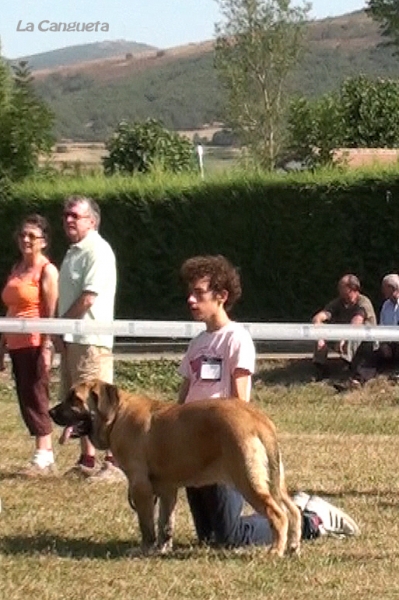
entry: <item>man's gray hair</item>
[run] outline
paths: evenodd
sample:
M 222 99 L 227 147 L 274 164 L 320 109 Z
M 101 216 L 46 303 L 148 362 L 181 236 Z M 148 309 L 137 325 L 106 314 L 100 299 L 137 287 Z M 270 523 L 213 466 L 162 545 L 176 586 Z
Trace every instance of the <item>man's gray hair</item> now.
M 391 287 L 396 291 L 399 291 L 399 275 L 395 273 L 391 273 L 383 277 L 382 282 L 382 283 Z
M 100 225 L 101 217 L 101 211 L 99 206 L 97 202 L 92 198 L 84 196 L 75 195 L 67 198 L 64 203 L 64 211 L 78 204 L 82 203 L 86 203 L 88 207 L 90 215 L 95 221 L 95 229 L 98 230 Z

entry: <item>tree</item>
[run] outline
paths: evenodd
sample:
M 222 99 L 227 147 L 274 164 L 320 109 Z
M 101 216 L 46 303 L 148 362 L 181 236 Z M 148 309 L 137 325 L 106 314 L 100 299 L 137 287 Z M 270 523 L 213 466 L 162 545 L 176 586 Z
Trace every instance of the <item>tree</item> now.
M 224 21 L 216 26 L 216 43 L 215 64 L 218 75 L 227 93 L 227 122 L 238 135 L 242 144 L 247 147 L 250 153 L 257 163 L 269 169 L 274 167 L 282 144 L 285 104 L 285 86 L 288 76 L 299 60 L 303 48 L 306 18 L 310 5 L 306 4 L 302 7 L 292 6 L 290 0 L 218 0 Z
M 399 81 L 379 79 L 374 81 L 362 76 L 345 79 L 338 93 L 325 95 L 313 101 L 301 98 L 291 102 L 288 117 L 289 147 L 294 156 L 310 166 L 330 164 L 334 161 L 334 150 L 341 147 L 352 148 L 390 148 L 399 146 Z
M 288 116 L 288 144 L 291 158 L 298 160 L 308 167 L 312 168 L 323 165 L 332 165 L 334 160 L 334 150 L 342 145 L 342 119 L 340 101 L 336 94 L 326 94 L 314 101 L 302 97 L 291 101 Z
M 52 135 L 53 115 L 42 100 L 37 97 L 32 86 L 33 79 L 26 62 L 22 61 L 10 71 L 4 60 L 0 57 L 0 171 L 12 179 L 18 179 L 31 173 L 37 168 L 40 154 L 50 152 L 54 140 Z
M 105 145 L 110 154 L 103 159 L 105 174 L 122 173 L 134 174 L 136 172 L 148 172 L 156 168 L 167 171 L 178 172 L 193 168 L 194 147 L 189 139 L 167 130 L 157 121 L 153 119 L 147 119 L 146 121 L 133 123 L 121 122 L 118 126 L 113 136 Z
M 366 9 L 366 13 L 380 24 L 382 35 L 389 38 L 389 41 L 384 45 L 394 46 L 398 49 L 393 53 L 399 56 L 399 0 L 368 0 L 368 5 Z
M 399 146 L 399 81 L 379 78 L 375 80 L 371 80 L 362 75 L 357 77 L 345 79 L 340 90 L 340 101 L 342 118 L 344 127 L 343 132 L 343 144 L 347 147 L 358 148 L 394 148 Z

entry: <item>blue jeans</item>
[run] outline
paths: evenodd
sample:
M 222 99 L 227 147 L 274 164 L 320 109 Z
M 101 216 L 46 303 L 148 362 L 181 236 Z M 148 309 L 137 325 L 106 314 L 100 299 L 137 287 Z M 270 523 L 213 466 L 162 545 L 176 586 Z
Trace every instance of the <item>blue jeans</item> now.
M 249 545 L 270 545 L 273 540 L 273 534 L 268 520 L 256 513 L 249 516 L 241 516 L 244 501 L 242 496 L 234 489 L 225 485 L 212 485 L 199 488 L 186 488 L 187 497 L 199 541 L 206 543 L 213 542 L 219 545 L 234 547 Z
M 187 497 L 199 541 L 205 543 L 215 543 L 223 546 L 236 547 L 250 545 L 270 545 L 273 540 L 273 533 L 269 521 L 258 513 L 247 516 L 241 516 L 244 500 L 240 493 L 233 488 L 223 485 L 213 485 L 197 488 L 186 488 Z M 314 513 L 305 510 L 302 514 L 302 539 L 311 540 L 320 536 L 320 529 L 321 519 Z

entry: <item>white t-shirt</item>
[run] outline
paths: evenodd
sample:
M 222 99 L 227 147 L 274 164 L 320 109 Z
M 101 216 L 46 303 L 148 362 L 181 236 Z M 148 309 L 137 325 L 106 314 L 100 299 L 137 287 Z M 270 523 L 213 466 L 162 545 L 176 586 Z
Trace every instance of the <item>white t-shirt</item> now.
M 232 391 L 232 376 L 236 368 L 247 370 L 250 374 L 254 374 L 255 364 L 255 348 L 250 334 L 240 323 L 230 322 L 217 331 L 210 332 L 204 331 L 192 340 L 180 366 L 179 373 L 190 382 L 189 390 L 185 402 L 189 402 L 204 399 L 223 397 L 231 397 Z M 249 378 L 246 399 L 249 402 L 251 387 L 251 378 Z

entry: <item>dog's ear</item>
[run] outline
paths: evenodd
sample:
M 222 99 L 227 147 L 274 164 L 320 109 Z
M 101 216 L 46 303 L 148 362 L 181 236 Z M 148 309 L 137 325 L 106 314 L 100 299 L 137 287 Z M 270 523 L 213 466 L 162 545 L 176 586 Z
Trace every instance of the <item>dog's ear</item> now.
M 117 386 L 101 381 L 97 381 L 91 389 L 90 396 L 91 399 L 94 403 L 99 416 L 101 417 L 109 424 L 114 421 L 119 405 L 119 396 Z

